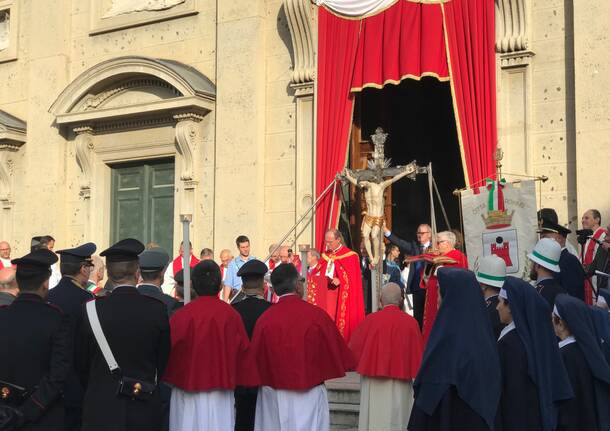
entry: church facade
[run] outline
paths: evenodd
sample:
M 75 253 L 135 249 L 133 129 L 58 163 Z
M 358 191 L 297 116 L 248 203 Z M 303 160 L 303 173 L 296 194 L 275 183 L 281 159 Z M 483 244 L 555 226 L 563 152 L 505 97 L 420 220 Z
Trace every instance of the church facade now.
M 15 255 L 27 252 L 31 235 L 52 234 L 61 248 L 91 240 L 101 247 L 127 236 L 155 242 L 175 252 L 182 237 L 181 215 L 191 215 L 191 237 L 195 248 L 234 248 L 233 239 L 242 233 L 250 236 L 255 256 L 264 257 L 268 244 L 278 241 L 314 201 L 316 6 L 309 0 L 214 1 L 210 0 L 59 0 L 44 8 L 30 0 L 0 0 L 0 236 L 12 243 Z M 561 221 L 575 227 L 584 208 L 597 207 L 606 215 L 610 210 L 598 169 L 609 166 L 610 61 L 604 51 L 602 17 L 610 18 L 610 6 L 552 1 L 496 0 L 498 109 L 499 145 L 504 151 L 504 171 L 516 174 L 549 176 L 542 188 L 542 205 L 557 208 Z M 312 243 L 312 223 L 301 223 L 297 243 Z

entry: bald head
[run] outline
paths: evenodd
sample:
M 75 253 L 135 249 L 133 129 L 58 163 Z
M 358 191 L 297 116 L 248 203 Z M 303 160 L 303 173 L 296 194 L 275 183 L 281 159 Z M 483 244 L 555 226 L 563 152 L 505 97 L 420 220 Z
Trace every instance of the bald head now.
M 382 306 L 393 305 L 399 306 L 402 301 L 402 296 L 400 286 L 395 283 L 391 282 L 386 284 L 382 287 L 381 294 L 381 300 Z
M 232 255 L 231 251 L 228 249 L 223 249 L 220 253 L 221 266 L 227 267 L 229 263 L 233 256 Z
M 16 271 L 13 267 L 6 268 L 0 269 L 0 291 L 6 291 L 12 294 L 16 295 L 18 292 L 18 287 L 15 275 Z
M 10 259 L 11 249 L 11 248 L 8 242 L 4 241 L 0 241 L 0 258 L 5 259 Z

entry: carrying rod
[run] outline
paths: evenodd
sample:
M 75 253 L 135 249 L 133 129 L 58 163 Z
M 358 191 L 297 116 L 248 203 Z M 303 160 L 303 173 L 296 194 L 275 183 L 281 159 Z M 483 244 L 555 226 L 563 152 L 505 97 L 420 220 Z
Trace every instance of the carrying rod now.
M 297 227 L 306 217 L 317 205 L 322 198 L 329 192 L 331 188 L 336 182 L 337 178 L 335 177 L 332 181 L 324 190 L 313 203 L 289 230 L 282 238 L 277 244 L 275 248 L 268 254 L 264 261 L 265 263 L 273 254 L 273 253 L 279 249 L 283 243 Z

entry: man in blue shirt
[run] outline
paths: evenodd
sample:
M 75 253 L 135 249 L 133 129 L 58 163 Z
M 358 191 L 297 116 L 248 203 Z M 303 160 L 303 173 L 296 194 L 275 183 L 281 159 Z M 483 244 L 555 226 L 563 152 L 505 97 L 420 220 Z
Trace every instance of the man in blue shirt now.
M 227 270 L 226 276 L 224 281 L 224 285 L 231 288 L 235 292 L 241 289 L 242 283 L 241 276 L 240 278 L 237 274 L 240 268 L 247 262 L 256 258 L 250 255 L 250 242 L 248 237 L 244 235 L 241 235 L 236 238 L 236 245 L 240 253 L 234 259 L 230 261 Z

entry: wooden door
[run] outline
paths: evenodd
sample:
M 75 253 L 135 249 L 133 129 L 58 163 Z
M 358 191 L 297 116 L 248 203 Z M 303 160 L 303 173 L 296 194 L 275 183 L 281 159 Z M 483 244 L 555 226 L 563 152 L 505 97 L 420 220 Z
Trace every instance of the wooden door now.
M 166 160 L 141 163 L 117 165 L 112 167 L 112 209 L 111 242 L 126 238 L 135 238 L 144 243 L 155 242 L 165 249 L 170 255 L 173 248 L 174 207 L 174 162 Z

